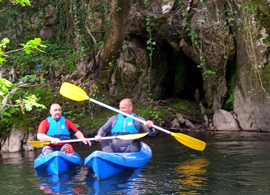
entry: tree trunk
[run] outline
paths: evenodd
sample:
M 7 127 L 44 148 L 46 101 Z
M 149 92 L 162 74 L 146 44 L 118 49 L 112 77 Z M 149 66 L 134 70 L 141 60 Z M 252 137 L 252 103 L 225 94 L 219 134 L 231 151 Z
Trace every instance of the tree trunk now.
M 105 70 L 108 65 L 113 66 L 116 62 L 116 61 L 119 57 L 120 53 L 126 33 L 127 20 L 126 19 L 129 12 L 129 1 L 125 0 L 112 0 L 111 8 L 110 13 L 111 13 L 111 17 L 110 22 L 111 26 L 108 31 L 106 35 L 105 41 L 101 53 L 101 59 L 100 70 Z

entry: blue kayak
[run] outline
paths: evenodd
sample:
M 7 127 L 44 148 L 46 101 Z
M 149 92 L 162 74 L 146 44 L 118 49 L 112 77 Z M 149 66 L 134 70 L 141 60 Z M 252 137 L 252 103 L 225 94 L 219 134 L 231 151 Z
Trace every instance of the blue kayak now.
M 59 151 L 55 151 L 55 152 L 45 156 L 42 154 L 41 154 L 35 159 L 34 164 L 34 168 L 37 169 L 42 169 L 46 170 L 55 174 L 60 174 L 74 166 L 82 164 L 81 163 L 81 158 L 76 152 L 70 153 L 67 154 Z
M 152 151 L 150 147 L 146 144 L 142 142 L 141 150 L 139 152 L 131 153 L 108 153 L 100 151 L 96 151 L 90 154 L 85 160 L 84 165 L 88 167 L 92 168 L 95 174 L 98 179 L 105 179 L 109 177 L 117 174 L 123 171 L 127 168 L 137 168 L 142 166 L 146 164 L 150 159 L 152 155 Z

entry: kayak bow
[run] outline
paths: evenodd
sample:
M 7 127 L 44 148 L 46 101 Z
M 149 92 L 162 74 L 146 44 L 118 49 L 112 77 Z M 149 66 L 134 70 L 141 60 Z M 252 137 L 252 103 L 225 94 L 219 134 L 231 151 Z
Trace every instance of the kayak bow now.
M 35 159 L 34 164 L 34 168 L 37 169 L 44 169 L 55 174 L 60 174 L 64 172 L 72 167 L 76 166 L 81 164 L 81 158 L 76 152 L 70 153 L 67 154 L 59 151 L 55 151 L 48 155 L 45 155 L 41 154 Z
M 105 179 L 109 177 L 117 174 L 123 171 L 127 168 L 137 168 L 142 166 L 146 164 L 150 159 L 152 155 L 152 151 L 150 147 L 146 144 L 142 143 L 141 149 L 139 152 L 129 153 L 108 153 L 100 151 L 96 151 L 90 154 L 85 160 L 84 165 L 88 167 L 92 168 L 95 174 L 98 179 Z

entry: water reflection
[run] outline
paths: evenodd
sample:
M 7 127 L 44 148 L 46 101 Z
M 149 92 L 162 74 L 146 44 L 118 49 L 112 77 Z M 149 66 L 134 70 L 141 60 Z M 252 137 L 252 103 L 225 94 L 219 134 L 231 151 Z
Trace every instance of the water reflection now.
M 48 172 L 45 170 L 40 170 L 36 169 L 35 172 L 38 177 L 36 181 L 37 183 L 36 185 L 38 186 L 40 190 L 47 194 L 75 194 L 79 194 L 85 190 L 83 188 L 82 190 L 78 184 L 82 184 L 79 182 L 81 181 L 85 178 L 84 175 L 84 171 L 82 170 L 78 171 L 74 170 L 69 171 L 59 175 Z
M 34 160 L 41 152 L 29 152 L 1 154 L 0 161 L 0 194 L 19 194 L 36 195 L 48 193 L 49 194 L 87 194 L 91 195 L 108 194 L 194 194 L 220 195 L 229 194 L 237 195 L 270 194 L 270 175 L 267 173 L 270 172 L 270 153 L 269 146 L 270 134 L 247 133 L 234 133 L 230 134 L 226 133 L 216 133 L 214 134 L 203 134 L 198 138 L 207 142 L 207 147 L 203 153 L 191 149 L 180 144 L 176 141 L 171 141 L 172 137 L 165 137 L 147 140 L 148 145 L 152 148 L 153 156 L 146 166 L 140 169 L 128 170 L 122 173 L 104 180 L 99 181 L 95 178 L 92 170 L 87 167 L 76 167 L 57 177 L 50 175 L 36 175 L 33 166 Z M 97 149 L 91 147 L 91 151 L 80 148 L 76 149 L 83 159 L 93 150 Z
M 34 160 L 36 157 L 37 151 L 23 151 L 19 152 L 13 152 L 7 153 L 9 152 L 4 152 L 0 154 L 0 164 L 5 165 L 11 164 L 12 165 L 19 165 L 23 164 L 25 159 Z
M 2 158 L 2 163 L 3 165 L 10 164 L 17 165 L 21 165 L 23 160 L 23 156 L 22 153 L 18 153 L 16 152 L 14 153 L 3 153 L 1 154 Z
M 86 185 L 89 189 L 90 190 L 89 195 L 93 195 L 112 194 L 142 194 L 145 190 L 145 186 L 140 186 L 141 183 L 145 180 L 143 175 L 142 174 L 143 167 L 138 169 L 127 169 L 123 172 L 117 175 L 111 177 L 104 180 L 99 180 L 94 177 L 94 173 L 90 170 L 89 173 L 86 178 Z
M 48 172 L 44 170 L 36 170 L 36 176 L 39 176 L 33 180 L 32 179 L 32 183 L 36 183 L 36 186 L 42 191 L 47 194 L 84 194 L 92 195 L 113 194 L 143 194 L 145 190 L 145 179 L 142 173 L 143 168 L 139 169 L 128 169 L 122 173 L 111 177 L 104 180 L 98 180 L 94 175 L 93 171 L 87 167 L 82 167 L 77 171 L 69 171 L 62 174 L 58 175 Z
M 189 194 L 201 194 L 195 191 L 194 190 L 194 189 L 207 190 L 207 185 L 208 181 L 207 176 L 207 168 L 210 163 L 206 158 L 199 158 L 195 159 L 191 159 L 187 160 L 176 167 L 175 168 L 175 172 L 177 175 L 177 179 L 173 179 L 176 183 L 174 189 L 179 192 L 185 190 L 189 190 L 193 189 L 193 190 L 194 191 L 189 191 Z

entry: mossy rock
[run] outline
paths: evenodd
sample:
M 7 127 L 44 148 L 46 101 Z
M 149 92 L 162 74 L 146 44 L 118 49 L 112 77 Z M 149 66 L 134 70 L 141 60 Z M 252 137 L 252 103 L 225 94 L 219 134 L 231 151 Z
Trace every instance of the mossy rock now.
M 107 117 L 103 118 L 91 118 L 90 116 L 88 117 L 84 117 L 80 119 L 77 120 L 78 124 L 79 124 L 78 129 L 79 129 L 83 132 L 85 136 L 92 136 L 96 135 L 97 132 L 100 127 L 104 125 L 107 121 Z
M 194 116 L 199 118 L 203 118 L 203 116 L 202 114 L 198 103 L 192 101 L 179 99 L 172 99 L 168 101 L 169 105 L 174 108 L 178 109 L 179 111 L 180 112 L 187 115 L 194 115 Z

